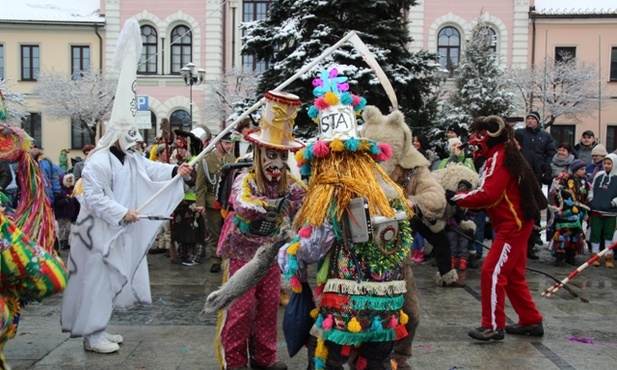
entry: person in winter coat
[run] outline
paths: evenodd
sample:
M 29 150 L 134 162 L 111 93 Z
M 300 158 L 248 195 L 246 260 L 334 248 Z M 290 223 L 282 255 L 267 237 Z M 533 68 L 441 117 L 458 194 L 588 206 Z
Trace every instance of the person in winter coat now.
M 560 173 L 566 171 L 575 158 L 572 152 L 572 148 L 569 143 L 564 142 L 560 144 L 558 148 L 557 153 L 553 156 L 551 164 L 551 177 L 554 178 Z
M 587 181 L 591 183 L 593 179 L 598 172 L 603 170 L 603 162 L 604 158 L 608 153 L 605 147 L 601 144 L 597 144 L 591 152 L 592 158 L 592 163 L 587 166 L 586 171 L 586 175 Z
M 597 173 L 592 182 L 591 186 L 592 190 L 589 199 L 590 213 L 592 257 L 598 254 L 601 240 L 605 240 L 605 247 L 611 245 L 616 226 L 617 206 L 617 154 L 610 153 L 603 159 L 603 164 L 604 170 Z M 605 266 L 608 268 L 614 268 L 613 257 L 614 254 L 612 250 L 605 255 Z M 599 266 L 599 261 L 594 261 L 593 266 Z
M 530 112 L 526 118 L 526 127 L 515 131 L 523 133 L 522 140 L 520 143 L 521 147 L 531 150 L 534 152 L 540 161 L 542 174 L 536 174 L 538 178 L 542 178 L 544 173 L 549 172 L 550 174 L 550 165 L 553 158 L 557 151 L 556 145 L 554 140 L 550 134 L 541 128 L 540 123 L 540 115 L 536 112 Z
M 598 143 L 595 138 L 593 131 L 587 130 L 582 133 L 581 138 L 579 143 L 574 146 L 573 150 L 573 154 L 579 159 L 587 166 L 593 163 L 592 160 L 592 152 L 594 148 Z
M 43 154 L 42 149 L 38 145 L 36 141 L 33 141 L 31 148 L 31 155 L 38 164 L 45 179 L 45 192 L 51 204 L 53 204 L 55 194 L 60 193 L 61 189 L 60 176 L 60 168 L 56 165 L 48 158 Z
M 71 223 L 75 220 L 79 211 L 79 203 L 73 196 L 74 183 L 75 183 L 73 174 L 66 174 L 61 177 L 62 185 L 60 193 L 56 194 L 53 205 L 54 213 L 58 226 L 57 239 L 61 250 L 69 249 L 69 239 Z

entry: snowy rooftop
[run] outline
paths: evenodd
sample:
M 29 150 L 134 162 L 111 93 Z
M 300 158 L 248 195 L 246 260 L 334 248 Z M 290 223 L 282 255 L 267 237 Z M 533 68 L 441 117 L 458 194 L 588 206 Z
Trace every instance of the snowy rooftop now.
M 588 0 L 584 1 L 576 0 L 535 0 L 536 13 L 547 14 L 613 14 L 617 13 L 617 0 Z
M 100 4 L 100 0 L 0 0 L 0 21 L 37 22 L 81 22 L 88 23 L 104 21 L 104 17 L 99 14 Z

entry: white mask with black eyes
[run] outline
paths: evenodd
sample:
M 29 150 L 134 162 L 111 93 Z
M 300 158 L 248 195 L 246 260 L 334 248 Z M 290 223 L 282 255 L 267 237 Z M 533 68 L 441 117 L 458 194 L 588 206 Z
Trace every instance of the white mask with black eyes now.
M 283 173 L 287 168 L 288 151 L 282 151 L 266 148 L 260 147 L 261 163 L 261 168 L 263 176 L 270 182 L 275 181 L 279 181 Z
M 122 151 L 127 154 L 133 154 L 136 150 L 137 144 L 143 141 L 143 139 L 141 135 L 137 129 L 129 129 L 127 130 L 121 130 L 119 136 L 118 140 Z

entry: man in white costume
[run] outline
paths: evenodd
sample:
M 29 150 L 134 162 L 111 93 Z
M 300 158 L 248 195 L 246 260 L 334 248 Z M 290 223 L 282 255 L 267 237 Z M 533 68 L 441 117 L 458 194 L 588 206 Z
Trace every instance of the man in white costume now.
M 137 63 L 141 54 L 141 39 L 139 25 L 132 17 L 125 24 L 119 37 L 113 64 L 121 69 L 112 113 L 104 135 L 87 158 L 82 174 L 82 192 L 79 197 L 81 209 L 76 226 L 68 262 L 69 280 L 63 296 L 61 319 L 62 330 L 70 333 L 72 337 L 84 337 L 84 349 L 100 353 L 111 353 L 119 350 L 119 345 L 123 340 L 122 336 L 109 334 L 106 330 L 114 308 L 124 309 L 139 304 L 151 304 L 151 296 L 146 255 L 162 222 L 142 219 L 137 209 L 177 174 L 188 175 L 193 168 L 185 163 L 178 167 L 146 159 L 135 150 L 141 137 L 135 123 L 136 101 L 135 90 Z M 144 215 L 169 215 L 181 201 L 184 194 L 182 181 L 176 181 L 160 197 L 142 210 Z

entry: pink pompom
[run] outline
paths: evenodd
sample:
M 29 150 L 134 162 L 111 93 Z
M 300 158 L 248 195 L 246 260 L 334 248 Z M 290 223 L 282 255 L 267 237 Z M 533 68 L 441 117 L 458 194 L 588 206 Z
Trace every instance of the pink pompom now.
M 374 158 L 379 161 L 383 162 L 386 161 L 392 157 L 393 153 L 392 149 L 390 145 L 386 143 L 379 143 L 378 146 L 380 150 L 380 154 L 375 155 Z
M 333 318 L 332 314 L 328 314 L 328 316 L 324 320 L 322 324 L 323 330 L 327 331 L 331 329 L 332 329 L 333 323 Z
M 317 109 L 321 111 L 326 109 L 330 106 L 328 104 L 323 97 L 321 97 L 314 100 L 314 104 Z
M 358 356 L 357 358 L 356 365 L 357 366 L 355 366 L 357 370 L 364 370 L 366 369 L 368 364 L 367 359 L 361 356 Z
M 297 293 L 300 293 L 302 290 L 302 285 L 298 277 L 294 275 L 290 279 L 290 285 L 293 291 Z
M 328 144 L 323 141 L 317 141 L 314 145 L 312 151 L 316 158 L 322 158 L 326 156 L 330 153 L 330 149 L 328 145 Z
M 298 235 L 303 238 L 307 238 L 311 236 L 312 232 L 312 228 L 309 226 L 304 226 L 298 231 Z
M 353 94 L 352 95 L 352 106 L 356 106 L 360 103 L 361 99 L 360 96 Z
M 392 315 L 390 319 L 388 324 L 388 328 L 392 329 L 397 327 L 398 321 L 395 316 L 396 315 Z

